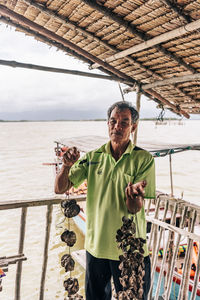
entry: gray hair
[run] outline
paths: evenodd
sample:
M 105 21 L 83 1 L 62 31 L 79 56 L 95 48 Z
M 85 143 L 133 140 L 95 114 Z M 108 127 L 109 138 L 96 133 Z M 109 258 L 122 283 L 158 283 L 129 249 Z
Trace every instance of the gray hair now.
M 120 102 L 116 102 L 109 107 L 107 112 L 108 120 L 110 119 L 111 114 L 113 110 L 113 109 L 117 108 L 120 111 L 122 111 L 126 109 L 129 109 L 131 113 L 132 122 L 133 124 L 136 123 L 136 122 L 139 118 L 139 114 L 135 107 L 130 103 L 132 102 L 124 101 L 118 101 Z

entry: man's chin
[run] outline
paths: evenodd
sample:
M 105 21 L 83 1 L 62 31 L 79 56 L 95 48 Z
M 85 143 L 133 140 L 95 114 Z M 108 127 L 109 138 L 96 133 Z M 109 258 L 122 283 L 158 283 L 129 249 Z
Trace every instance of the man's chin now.
M 111 142 L 118 143 L 122 140 L 122 137 L 120 136 L 115 135 L 111 137 Z

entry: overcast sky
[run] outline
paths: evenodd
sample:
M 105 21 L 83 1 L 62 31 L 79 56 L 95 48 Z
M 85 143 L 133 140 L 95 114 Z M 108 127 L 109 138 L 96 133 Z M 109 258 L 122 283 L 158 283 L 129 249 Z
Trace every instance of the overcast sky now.
M 0 65 L 0 119 L 7 120 L 19 120 L 23 119 L 30 120 L 48 120 L 71 119 L 83 119 L 106 118 L 106 112 L 109 105 L 116 101 L 122 100 L 119 88 L 118 83 L 108 81 L 100 79 L 95 79 L 63 74 L 54 73 L 17 68 L 13 68 Z M 17 32 L 13 28 L 0 23 L 0 59 L 10 60 L 14 60 L 19 62 L 36 64 L 48 66 L 89 72 L 87 65 L 71 57 L 66 55 L 61 51 L 40 42 L 36 41 L 33 37 L 27 36 L 23 33 Z M 157 117 L 161 109 L 156 109 L 156 105 L 153 101 L 149 101 L 142 95 L 141 117 Z M 125 95 L 125 100 L 131 101 L 135 104 L 136 98 L 134 92 Z M 165 116 L 176 117 L 178 116 L 171 113 L 166 113 Z M 122 84 L 122 88 L 127 87 Z

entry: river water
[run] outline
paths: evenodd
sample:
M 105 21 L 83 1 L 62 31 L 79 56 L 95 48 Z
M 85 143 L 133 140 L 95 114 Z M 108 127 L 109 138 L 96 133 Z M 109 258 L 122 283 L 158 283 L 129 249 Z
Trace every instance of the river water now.
M 105 121 L 65 122 L 0 122 L 0 180 L 1 184 L 0 195 L 0 202 L 4 201 L 30 199 L 47 198 L 54 196 L 53 188 L 54 178 L 53 168 L 42 164 L 54 161 L 54 141 L 59 138 L 92 135 L 107 136 L 107 125 Z M 23 263 L 22 284 L 22 300 L 31 299 L 39 299 L 39 289 L 43 250 L 44 244 L 43 240 L 45 229 L 45 219 L 46 207 L 36 207 L 28 209 L 25 245 L 24 252 L 28 260 Z M 56 299 L 62 299 L 66 296 L 63 286 L 63 280 L 68 277 L 60 265 L 60 257 L 69 251 L 60 240 L 60 235 L 68 225 L 64 219 L 59 205 L 54 206 L 50 244 L 49 259 L 45 289 L 45 300 Z M 163 143 L 172 144 L 199 144 L 200 120 L 185 121 L 180 124 L 176 121 L 171 121 L 164 125 L 157 125 L 152 121 L 141 121 L 138 130 L 138 145 L 143 142 L 157 144 Z M 172 155 L 172 161 L 174 192 L 175 196 L 180 197 L 188 201 L 199 204 L 200 186 L 200 151 L 187 151 Z M 8 256 L 16 254 L 18 250 L 18 234 L 20 219 L 20 210 L 0 211 L 1 228 L 0 237 L 0 256 Z M 170 193 L 169 156 L 162 158 L 156 158 L 156 170 L 157 190 Z M 3 279 L 3 290 L 0 294 L 0 300 L 14 300 L 15 265 L 9 265 L 9 271 Z M 78 277 L 81 287 L 80 293 L 84 294 L 83 284 L 84 280 L 84 271 L 77 263 L 74 275 Z M 73 250 L 79 249 L 83 247 L 84 238 L 71 221 L 71 228 L 78 233 L 78 240 Z

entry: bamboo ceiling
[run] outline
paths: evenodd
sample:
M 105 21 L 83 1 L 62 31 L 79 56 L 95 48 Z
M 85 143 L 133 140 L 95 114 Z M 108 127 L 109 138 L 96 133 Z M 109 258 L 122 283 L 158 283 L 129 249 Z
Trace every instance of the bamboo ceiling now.
M 32 35 L 38 40 L 53 45 L 76 58 L 85 62 L 92 68 L 98 68 L 108 75 L 119 81 L 127 84 L 127 90 L 139 89 L 143 94 L 152 99 L 166 108 L 186 117 L 192 114 L 200 114 L 200 1 L 182 0 L 80 0 L 0 0 L 0 21 L 11 25 L 27 34 Z

